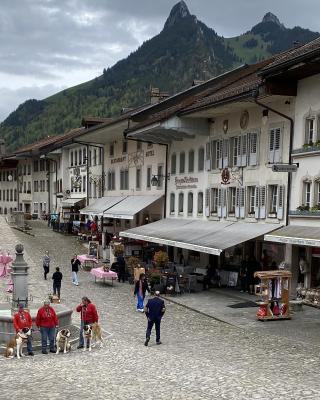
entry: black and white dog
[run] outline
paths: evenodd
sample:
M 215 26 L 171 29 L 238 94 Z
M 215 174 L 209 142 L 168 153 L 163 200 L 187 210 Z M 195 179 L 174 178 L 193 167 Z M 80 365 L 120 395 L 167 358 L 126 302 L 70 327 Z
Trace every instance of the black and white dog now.
M 32 330 L 28 328 L 24 328 L 20 331 L 22 332 L 17 332 L 17 333 L 7 344 L 4 355 L 7 358 L 13 358 L 14 356 L 14 350 L 16 346 L 16 348 L 17 358 L 20 359 L 24 355 L 22 349 L 23 351 L 23 345 L 25 342 L 26 344 L 28 339 L 32 332 Z
M 69 338 L 70 340 L 71 333 L 69 329 L 62 329 L 57 333 L 56 340 L 56 348 L 57 346 L 56 354 L 58 354 L 60 350 L 65 354 L 69 351 L 71 350 L 71 345 L 69 342 Z
M 86 350 L 88 346 L 88 350 L 91 351 L 92 341 L 92 326 L 90 325 L 84 325 L 83 330 L 84 346 L 83 351 L 87 351 Z

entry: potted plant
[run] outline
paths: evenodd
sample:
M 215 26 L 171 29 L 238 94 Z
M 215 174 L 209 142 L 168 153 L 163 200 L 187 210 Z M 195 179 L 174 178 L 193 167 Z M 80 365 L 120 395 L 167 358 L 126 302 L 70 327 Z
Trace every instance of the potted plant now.
M 159 268 L 164 268 L 167 264 L 169 260 L 167 252 L 163 251 L 159 251 L 155 253 L 154 258 L 155 265 Z

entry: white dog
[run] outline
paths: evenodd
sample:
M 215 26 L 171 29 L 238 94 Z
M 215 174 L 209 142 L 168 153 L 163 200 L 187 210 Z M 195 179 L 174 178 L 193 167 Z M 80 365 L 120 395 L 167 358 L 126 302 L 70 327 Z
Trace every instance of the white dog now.
M 27 342 L 28 338 L 31 334 L 32 333 L 31 329 L 27 328 L 23 328 L 22 330 L 15 335 L 15 337 L 10 340 L 6 347 L 4 355 L 7 358 L 13 358 L 14 356 L 14 348 L 16 347 L 17 358 L 19 359 L 24 355 L 22 349 L 23 351 L 23 344 Z
M 61 348 L 61 352 L 63 348 L 63 354 L 65 354 L 71 350 L 71 344 L 69 343 L 69 339 L 71 335 L 71 333 L 69 329 L 62 329 L 57 333 L 56 340 L 56 348 L 57 346 L 56 354 L 58 354 Z

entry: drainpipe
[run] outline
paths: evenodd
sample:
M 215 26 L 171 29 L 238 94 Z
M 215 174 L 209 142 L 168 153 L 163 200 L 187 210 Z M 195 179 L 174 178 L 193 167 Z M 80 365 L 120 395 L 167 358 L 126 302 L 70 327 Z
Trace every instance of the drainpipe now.
M 257 89 L 252 92 L 252 93 L 254 101 L 257 105 L 274 113 L 288 120 L 290 124 L 289 150 L 289 160 L 288 164 L 291 165 L 292 163 L 293 137 L 294 137 L 294 122 L 292 118 L 272 108 L 267 105 L 262 103 L 257 99 L 259 94 L 259 90 Z M 291 187 L 292 179 L 290 171 L 288 174 L 287 192 L 286 221 L 286 225 L 290 224 L 289 223 L 290 198 Z

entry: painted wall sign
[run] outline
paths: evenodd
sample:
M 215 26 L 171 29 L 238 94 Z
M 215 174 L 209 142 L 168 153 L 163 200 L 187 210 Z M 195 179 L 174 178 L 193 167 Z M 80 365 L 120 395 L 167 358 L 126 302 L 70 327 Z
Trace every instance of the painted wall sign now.
M 198 184 L 198 178 L 187 176 L 181 178 L 175 177 L 175 181 L 176 189 L 194 189 L 198 187 L 197 182 Z
M 125 162 L 127 160 L 127 156 L 121 156 L 123 157 L 119 157 L 117 158 L 111 159 L 111 164 L 120 163 Z

